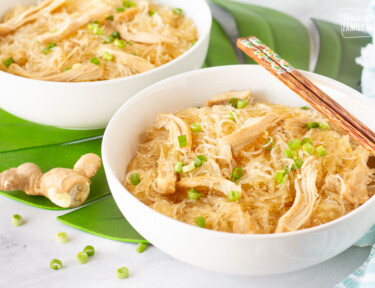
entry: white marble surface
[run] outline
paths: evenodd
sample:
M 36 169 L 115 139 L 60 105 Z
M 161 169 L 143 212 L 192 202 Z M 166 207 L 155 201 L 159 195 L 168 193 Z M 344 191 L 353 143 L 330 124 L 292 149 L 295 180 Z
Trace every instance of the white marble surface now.
M 41 287 L 110 287 L 217 287 L 305 287 L 331 287 L 352 272 L 365 261 L 371 249 L 353 247 L 329 261 L 307 269 L 292 273 L 263 277 L 241 277 L 215 273 L 198 269 L 177 261 L 161 252 L 154 247 L 150 247 L 142 254 L 138 254 L 135 250 L 136 244 L 118 242 L 101 238 L 69 227 L 57 221 L 56 217 L 67 212 L 48 211 L 35 208 L 4 197 L 0 197 L 0 287 Z M 338 9 L 344 7 L 366 8 L 368 0 L 355 0 L 355 6 L 352 0 L 321 1 L 311 0 L 304 1 L 292 0 L 283 1 L 277 0 L 255 1 L 243 0 L 247 2 L 264 5 L 284 11 L 298 18 L 308 26 L 310 16 L 338 22 Z M 97 251 L 87 264 L 83 265 L 78 264 L 75 259 L 77 253 L 87 245 L 93 245 Z M 123 266 L 129 267 L 130 275 L 129 279 L 121 280 L 116 278 L 116 269 Z M 66 244 L 61 244 L 56 241 L 55 236 L 59 231 L 66 231 L 72 240 Z M 24 226 L 16 227 L 12 226 L 11 219 L 14 213 L 20 213 L 25 220 Z M 62 260 L 64 268 L 56 271 L 50 269 L 49 263 L 54 257 Z

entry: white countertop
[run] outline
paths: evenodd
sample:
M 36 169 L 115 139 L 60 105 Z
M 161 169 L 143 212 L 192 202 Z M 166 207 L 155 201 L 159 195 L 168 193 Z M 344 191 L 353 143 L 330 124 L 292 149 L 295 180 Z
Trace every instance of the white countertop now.
M 57 216 L 67 213 L 67 211 L 48 211 L 35 208 L 4 197 L 0 197 L 0 287 L 16 288 L 21 287 L 104 287 L 166 287 L 193 288 L 206 287 L 265 287 L 305 287 L 331 287 L 351 273 L 363 263 L 369 254 L 370 249 L 354 247 L 326 262 L 307 269 L 292 273 L 271 276 L 259 277 L 233 276 L 205 271 L 177 261 L 151 246 L 142 254 L 135 252 L 136 244 L 118 242 L 98 237 L 72 228 L 61 223 L 56 220 Z M 292 0 L 281 1 L 279 0 L 255 1 L 243 0 L 243 1 L 266 6 L 280 10 L 298 18 L 304 23 L 309 26 L 308 18 L 313 17 L 338 22 L 338 10 L 343 7 L 366 8 L 369 0 L 356 0 L 356 6 L 352 5 L 352 0 L 321 1 L 311 0 L 304 1 Z M 81 265 L 76 262 L 76 254 L 87 245 L 94 245 L 96 253 L 87 264 Z M 116 279 L 116 269 L 123 266 L 129 267 L 130 277 L 124 280 Z M 56 241 L 56 233 L 63 231 L 67 232 L 71 240 L 66 244 L 61 244 Z M 14 213 L 21 214 L 25 221 L 23 225 L 19 227 L 12 226 L 11 219 Z M 57 271 L 50 269 L 49 264 L 52 258 L 59 258 L 63 263 L 63 269 Z

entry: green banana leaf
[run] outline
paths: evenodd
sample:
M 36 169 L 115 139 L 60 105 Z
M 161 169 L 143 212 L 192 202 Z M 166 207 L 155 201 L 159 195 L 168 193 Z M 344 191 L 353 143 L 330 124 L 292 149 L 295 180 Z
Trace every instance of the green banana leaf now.
M 63 223 L 73 227 L 98 236 L 118 241 L 129 242 L 148 243 L 126 220 L 118 208 L 112 196 L 110 196 L 90 205 L 61 216 L 57 216 L 57 220 Z
M 315 72 L 337 80 L 361 92 L 360 83 L 362 67 L 355 62 L 355 58 L 360 57 L 360 49 L 372 41 L 372 37 L 356 38 L 343 38 L 340 25 L 317 19 L 313 19 L 313 20 L 319 31 L 320 37 L 320 48 L 318 61 L 315 70 Z
M 3 171 L 13 167 L 16 167 L 25 162 L 31 162 L 36 164 L 45 172 L 55 167 L 72 168 L 76 162 L 83 154 L 90 153 L 94 153 L 100 156 L 101 139 L 94 140 L 71 144 L 59 145 L 53 145 L 15 151 L 0 153 L 0 171 Z M 0 194 L 27 204 L 40 208 L 52 210 L 62 210 L 65 209 L 55 205 L 48 199 L 42 196 L 30 196 L 21 191 L 0 191 Z M 90 194 L 85 203 L 89 203 L 102 197 L 110 193 L 109 187 L 108 187 L 103 167 L 101 167 L 96 176 L 95 176 L 90 180 L 92 181 Z

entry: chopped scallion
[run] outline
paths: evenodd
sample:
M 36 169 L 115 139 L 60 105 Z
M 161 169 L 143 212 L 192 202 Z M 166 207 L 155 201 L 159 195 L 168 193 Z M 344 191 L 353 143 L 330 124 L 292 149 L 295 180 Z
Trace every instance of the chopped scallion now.
M 205 228 L 205 221 L 204 217 L 200 216 L 200 217 L 195 218 L 195 221 L 198 226 L 202 228 Z
M 99 57 L 94 57 L 90 59 L 90 63 L 92 63 L 98 65 L 100 64 L 100 62 L 98 58 Z
M 174 167 L 174 171 L 177 173 L 181 173 L 182 169 L 182 168 L 184 165 L 184 163 L 179 161 L 180 162 L 175 163 Z
M 8 58 L 3 61 L 3 65 L 7 68 L 12 64 L 15 63 L 14 59 L 11 57 Z
M 315 122 L 308 122 L 306 125 L 306 126 L 308 129 L 317 128 L 319 127 L 319 123 Z
M 237 115 L 235 111 L 231 111 L 230 113 L 229 111 L 229 118 L 228 116 L 229 119 L 234 121 L 235 123 L 236 121 L 236 117 Z
M 180 8 L 177 8 L 173 9 L 173 14 L 177 15 L 181 15 L 183 12 L 184 11 Z
M 244 100 L 238 100 L 237 103 L 237 109 L 241 109 L 245 108 L 248 104 L 248 100 L 246 99 Z
M 125 8 L 123 7 L 118 7 L 116 8 L 117 12 L 124 12 L 125 10 Z
M 244 173 L 242 168 L 240 167 L 236 167 L 232 172 L 231 180 L 233 181 L 237 181 L 238 180 L 242 177 Z
M 275 142 L 274 140 L 270 138 L 271 139 L 266 140 L 265 144 L 262 146 L 264 147 L 266 151 L 268 151 L 272 150 L 273 146 L 274 148 Z M 272 143 L 269 142 L 272 140 Z
M 115 39 L 114 42 L 115 46 L 117 46 L 119 48 L 124 48 L 125 46 L 125 42 L 119 39 Z
M 302 147 L 303 151 L 304 151 L 309 154 L 312 155 L 314 150 L 313 144 L 312 146 L 310 143 L 306 143 L 302 145 L 303 149 Z
M 313 145 L 313 143 L 311 139 L 312 138 L 305 137 L 307 138 L 303 138 L 302 141 L 302 145 L 306 144 L 304 143 L 308 143 L 312 145 Z
M 149 15 L 150 17 L 154 15 L 157 11 L 155 10 L 151 10 L 149 13 Z
M 293 158 L 294 154 L 293 156 L 293 151 L 290 149 L 286 149 L 283 151 L 285 156 L 288 158 Z
M 237 108 L 238 99 L 236 98 L 231 98 L 229 101 L 229 105 L 235 108 Z
M 56 237 L 57 237 L 57 241 L 61 243 L 67 243 L 69 240 L 69 238 L 66 232 L 59 232 Z
M 189 164 L 182 167 L 182 172 L 185 173 L 190 172 L 195 169 L 195 165 L 194 161 Z
M 296 169 L 300 169 L 302 166 L 303 165 L 303 161 L 298 157 L 296 157 L 294 161 L 293 167 Z
M 86 254 L 90 257 L 94 255 L 95 254 L 95 250 L 93 246 L 89 245 L 85 247 L 83 251 L 83 252 L 88 253 Z
M 104 31 L 103 29 L 99 27 L 95 27 L 93 30 L 93 33 L 96 35 L 102 35 Z
M 186 147 L 188 143 L 187 142 L 187 138 L 185 134 L 183 135 L 178 136 L 178 141 L 179 145 L 181 148 Z
M 118 31 L 114 31 L 111 35 L 113 38 L 120 39 L 120 33 Z
M 130 180 L 131 184 L 135 186 L 139 184 L 141 180 L 140 177 L 139 173 L 135 173 L 130 175 Z
M 89 258 L 88 254 L 85 252 L 79 252 L 76 257 L 78 263 L 82 264 L 86 264 L 88 262 Z
M 107 37 L 106 37 L 104 41 L 105 44 L 109 44 L 115 41 L 115 38 L 111 35 Z
M 113 61 L 114 58 L 113 55 L 112 55 L 108 52 L 104 52 L 103 55 L 104 60 L 109 61 Z
M 323 131 L 331 130 L 330 129 L 329 124 L 326 122 L 323 122 L 319 123 L 319 129 Z
M 138 253 L 142 253 L 146 250 L 147 246 L 147 244 L 143 243 L 139 243 L 136 249 L 136 250 Z
M 192 123 L 191 126 L 191 131 L 195 133 L 201 132 L 202 130 L 200 123 Z
M 302 146 L 302 142 L 298 139 L 294 139 L 288 142 L 289 149 L 290 148 L 292 150 L 297 150 Z
M 285 170 L 277 170 L 275 176 L 275 180 L 280 184 L 285 174 Z
M 72 69 L 72 67 L 66 67 L 68 68 L 64 68 L 63 72 L 64 72 L 68 71 Z
M 114 16 L 112 15 L 110 15 L 106 17 L 106 20 L 111 21 L 115 20 L 114 19 Z
M 127 8 L 132 7 L 137 7 L 137 4 L 131 1 L 123 1 L 123 6 Z
M 307 106 L 302 106 L 301 109 L 304 110 L 309 110 L 309 107 Z
M 227 199 L 232 202 L 238 201 L 240 199 L 241 195 L 241 193 L 237 191 L 230 191 L 227 195 Z
M 199 200 L 201 198 L 202 194 L 198 191 L 193 188 L 189 190 L 187 196 L 188 199 L 193 200 Z
M 128 278 L 129 274 L 129 272 L 128 268 L 124 267 L 120 267 L 122 268 L 117 269 L 117 274 L 116 272 L 117 277 L 121 279 L 125 279 Z
M 96 20 L 95 22 L 89 23 L 87 27 L 89 27 L 87 28 L 92 31 L 95 29 L 93 28 L 98 28 L 99 26 L 99 24 Z
M 14 214 L 12 218 L 12 222 L 13 226 L 18 226 L 22 225 L 23 218 L 18 214 Z
M 52 261 L 51 259 L 50 265 L 51 269 L 56 270 L 58 270 L 62 268 L 62 262 L 58 259 L 53 259 Z
M 325 148 L 323 148 L 325 147 L 321 145 L 316 148 L 316 149 L 319 155 L 322 157 L 327 155 L 327 152 Z

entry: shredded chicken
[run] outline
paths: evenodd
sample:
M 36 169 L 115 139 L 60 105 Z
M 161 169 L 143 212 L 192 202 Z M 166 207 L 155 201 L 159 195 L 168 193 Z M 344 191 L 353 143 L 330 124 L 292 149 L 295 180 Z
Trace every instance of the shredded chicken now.
M 175 152 L 176 151 L 171 151 L 167 152 L 167 156 L 165 156 L 163 151 L 161 154 L 158 163 L 158 167 L 157 171 L 158 175 L 156 180 L 156 184 L 157 190 L 159 193 L 166 194 L 171 194 L 175 192 L 175 187 L 177 179 L 177 176 L 174 170 L 174 165 L 176 161 Z
M 133 32 L 129 31 L 129 30 L 126 24 L 120 24 L 122 25 L 117 25 L 116 28 L 120 33 L 122 39 L 133 42 L 148 44 L 167 43 L 174 44 L 178 42 L 178 40 L 176 37 L 169 35 L 158 34 L 146 32 L 139 31 Z
M 368 181 L 365 180 L 368 173 L 367 168 L 362 165 L 358 165 L 352 172 L 350 176 L 345 180 L 349 181 L 349 185 L 347 185 L 345 190 L 343 194 L 342 194 L 345 199 L 349 202 L 353 204 L 362 204 L 368 200 L 369 199 L 367 187 Z
M 248 90 L 240 91 L 228 91 L 217 95 L 211 99 L 205 102 L 204 106 L 209 107 L 211 107 L 215 105 L 225 105 L 229 104 L 229 100 L 233 98 L 235 98 L 239 100 L 250 100 L 251 96 L 251 91 L 249 88 Z
M 135 16 L 140 10 L 140 8 L 138 7 L 133 7 L 125 10 L 124 12 L 118 13 L 114 16 L 115 21 L 120 22 L 128 22 L 133 20 Z

